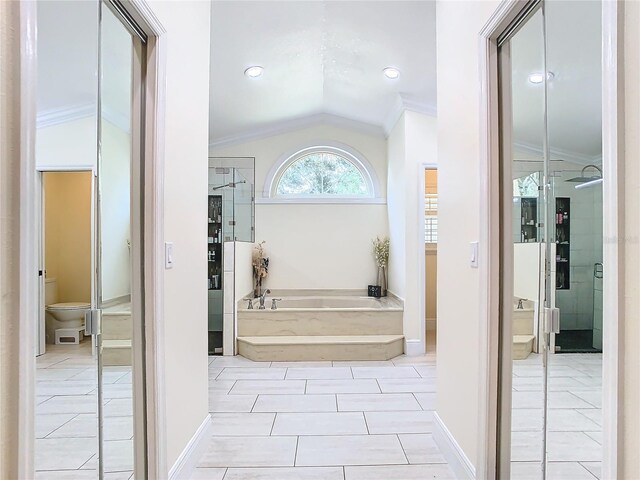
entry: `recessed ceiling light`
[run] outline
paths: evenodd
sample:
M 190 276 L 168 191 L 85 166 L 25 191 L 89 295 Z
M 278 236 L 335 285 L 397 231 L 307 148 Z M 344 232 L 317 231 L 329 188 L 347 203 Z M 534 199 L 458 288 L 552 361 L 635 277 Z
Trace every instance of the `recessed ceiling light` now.
M 252 66 L 247 68 L 244 72 L 245 75 L 251 78 L 255 78 L 260 76 L 263 74 L 264 68 L 260 66 Z
M 387 67 L 383 69 L 383 72 L 386 77 L 390 79 L 396 79 L 400 76 L 400 72 L 397 68 L 393 67 Z
M 529 81 L 534 84 L 539 84 L 543 82 L 544 76 L 543 78 L 543 73 L 539 72 L 534 72 L 529 75 L 528 78 Z M 547 77 L 548 82 L 554 78 L 554 73 L 552 72 L 548 72 Z

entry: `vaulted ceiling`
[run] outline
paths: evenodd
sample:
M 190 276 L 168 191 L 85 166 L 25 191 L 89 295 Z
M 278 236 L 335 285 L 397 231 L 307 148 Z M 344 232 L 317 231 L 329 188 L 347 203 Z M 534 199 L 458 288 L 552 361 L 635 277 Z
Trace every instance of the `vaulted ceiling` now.
M 379 1 L 373 2 L 351 1 L 279 1 L 257 2 L 216 1 L 212 5 L 210 127 L 210 143 L 221 143 L 261 131 L 295 127 L 315 118 L 346 120 L 381 133 L 394 122 L 402 105 L 427 112 L 436 113 L 436 82 L 435 1 Z M 264 67 L 264 74 L 258 78 L 248 78 L 243 73 L 246 68 L 255 65 Z M 388 66 L 394 66 L 402 72 L 397 80 L 389 80 L 381 71 Z

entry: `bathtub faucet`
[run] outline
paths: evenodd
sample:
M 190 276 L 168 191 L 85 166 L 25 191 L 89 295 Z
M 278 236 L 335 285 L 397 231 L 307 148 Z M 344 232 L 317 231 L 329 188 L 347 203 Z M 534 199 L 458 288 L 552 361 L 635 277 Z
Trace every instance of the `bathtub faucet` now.
M 517 307 L 517 309 L 521 309 L 525 308 L 523 306 L 523 299 L 519 299 Z
M 268 289 L 266 290 L 265 290 L 259 298 L 259 309 L 261 310 L 265 309 L 265 301 L 266 295 L 271 293 L 272 292 Z

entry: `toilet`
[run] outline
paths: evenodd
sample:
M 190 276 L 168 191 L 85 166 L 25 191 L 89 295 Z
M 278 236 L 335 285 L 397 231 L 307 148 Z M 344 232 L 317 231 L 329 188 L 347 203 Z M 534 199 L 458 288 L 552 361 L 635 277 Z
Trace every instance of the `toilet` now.
M 57 279 L 48 277 L 45 281 L 45 325 L 47 340 L 48 343 L 62 344 L 78 344 L 84 338 L 84 317 L 86 310 L 90 308 L 90 304 L 85 302 L 70 302 L 58 303 L 58 292 Z

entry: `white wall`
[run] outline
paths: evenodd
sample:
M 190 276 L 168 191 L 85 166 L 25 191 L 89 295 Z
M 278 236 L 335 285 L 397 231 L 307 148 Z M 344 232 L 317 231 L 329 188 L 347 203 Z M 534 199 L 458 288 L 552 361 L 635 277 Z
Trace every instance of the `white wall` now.
M 469 244 L 479 239 L 480 136 L 479 44 L 478 33 L 500 2 L 496 1 L 464 1 L 453 2 L 441 1 L 437 3 L 437 61 L 438 103 L 439 223 L 438 269 L 438 324 L 437 337 L 438 373 L 437 412 L 472 464 L 477 465 L 478 455 L 477 435 L 478 431 L 478 394 L 479 322 L 482 317 L 479 310 L 480 280 L 477 269 L 469 268 Z
M 538 243 L 514 243 L 514 268 L 514 297 L 537 302 L 540 294 L 540 265 L 541 245 Z
M 39 170 L 84 169 L 94 169 L 97 162 L 97 132 L 96 119 L 95 115 L 88 117 L 82 118 L 63 123 L 37 129 L 36 138 L 36 165 Z
M 406 240 L 406 214 L 391 214 L 391 212 L 405 212 L 407 199 L 403 187 L 406 180 L 407 169 L 405 160 L 406 156 L 406 140 L 405 115 L 402 115 L 390 133 L 388 140 L 388 184 L 387 201 L 390 245 L 389 266 L 389 276 L 388 287 L 391 292 L 404 300 L 406 293 L 406 283 L 405 266 L 406 252 L 405 248 Z
M 255 242 L 266 241 L 265 249 L 270 259 L 270 273 L 264 284 L 265 288 L 282 289 L 318 288 L 331 289 L 366 289 L 367 285 L 376 281 L 376 269 L 373 257 L 371 240 L 377 236 L 387 235 L 386 204 L 298 204 L 256 203 L 256 227 Z M 351 146 L 364 155 L 376 171 L 381 187 L 381 197 L 386 193 L 386 139 L 327 125 L 322 125 L 237 145 L 210 149 L 210 156 L 221 157 L 256 157 L 256 196 L 259 203 L 266 177 L 273 165 L 287 152 L 292 153 L 295 149 L 328 141 L 338 142 Z
M 102 301 L 105 302 L 132 294 L 130 276 L 131 272 L 130 251 L 127 241 L 130 241 L 131 208 L 130 195 L 131 145 L 131 135 L 108 122 L 102 121 L 102 156 L 100 176 L 101 200 L 101 249 Z
M 165 271 L 164 302 L 165 365 L 167 445 L 168 468 L 173 465 L 208 414 L 207 333 L 207 259 L 206 254 L 207 218 L 207 168 L 210 22 L 210 2 L 182 1 L 178 6 L 175 1 L 154 1 L 148 2 L 166 29 L 166 108 L 164 146 L 165 172 L 164 188 L 165 214 L 165 240 L 174 242 L 175 268 Z
M 424 335 L 422 328 L 424 313 L 420 300 L 424 293 L 422 289 L 424 282 L 424 266 L 417 260 L 419 251 L 424 248 L 423 226 L 424 222 L 424 213 L 421 209 L 421 198 L 425 195 L 422 186 L 424 174 L 423 163 L 437 164 L 436 133 L 436 118 L 409 111 L 405 111 L 390 134 L 388 142 L 388 217 L 390 232 L 390 267 L 389 290 L 404 300 L 404 333 L 407 344 L 407 353 L 412 354 L 424 353 L 424 348 L 419 345 Z

